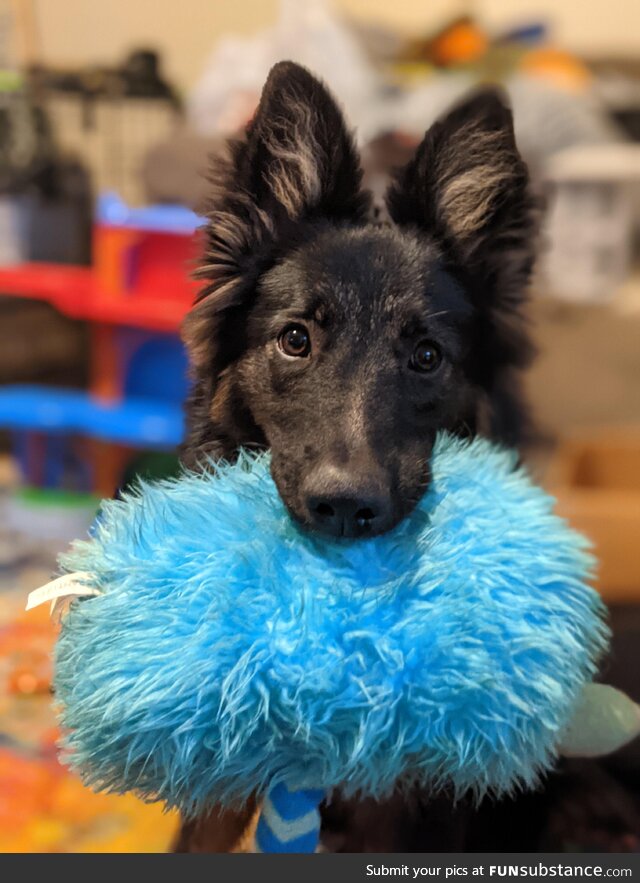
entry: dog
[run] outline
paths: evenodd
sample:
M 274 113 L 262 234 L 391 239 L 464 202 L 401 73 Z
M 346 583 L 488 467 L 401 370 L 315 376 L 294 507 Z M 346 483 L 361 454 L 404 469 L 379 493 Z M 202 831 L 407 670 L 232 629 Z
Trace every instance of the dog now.
M 438 430 L 470 434 L 481 431 L 512 445 L 520 440 L 524 423 L 517 377 L 531 353 L 522 307 L 534 258 L 534 206 L 526 167 L 515 146 L 511 113 L 496 91 L 479 91 L 429 130 L 411 163 L 398 174 L 387 195 L 387 220 L 374 215 L 352 138 L 330 93 L 302 67 L 286 61 L 273 67 L 249 130 L 215 169 L 205 259 L 199 273 L 207 283 L 184 325 L 184 335 L 194 370 L 195 383 L 188 410 L 187 463 L 206 455 L 230 457 L 240 445 L 270 447 L 274 481 L 292 516 L 313 530 L 354 537 L 388 531 L 408 513 L 427 487 L 429 455 Z
M 429 458 L 440 429 L 468 437 L 480 433 L 508 445 L 521 445 L 529 423 L 521 392 L 521 375 L 533 355 L 524 308 L 535 256 L 538 209 L 526 166 L 516 148 L 511 111 L 499 90 L 481 88 L 427 130 L 412 159 L 392 179 L 383 207 L 375 206 L 362 184 L 362 171 L 355 144 L 336 103 L 323 84 L 297 63 L 281 62 L 271 70 L 255 115 L 245 133 L 214 166 L 200 297 L 184 323 L 184 337 L 193 369 L 193 390 L 187 406 L 188 432 L 181 458 L 193 469 L 207 457 L 233 458 L 240 447 L 270 448 L 273 478 L 290 515 L 307 530 L 355 539 L 389 531 L 409 513 L 429 485 Z M 473 842 L 468 826 L 480 817 L 471 807 L 453 807 L 444 795 L 432 800 L 418 794 L 412 801 L 396 796 L 387 804 L 332 801 L 323 811 L 323 836 L 329 848 L 342 851 L 458 850 Z M 237 847 L 256 808 L 252 802 L 242 814 L 213 809 L 209 817 L 185 824 L 176 851 L 226 851 Z M 532 830 L 529 810 L 521 828 Z

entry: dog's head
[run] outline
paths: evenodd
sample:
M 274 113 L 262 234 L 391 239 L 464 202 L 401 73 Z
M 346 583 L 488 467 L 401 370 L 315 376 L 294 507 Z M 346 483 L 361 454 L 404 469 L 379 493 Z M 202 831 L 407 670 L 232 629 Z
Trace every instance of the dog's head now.
M 255 116 L 245 135 L 216 168 L 205 265 L 200 272 L 209 281 L 186 323 L 185 336 L 195 370 L 201 439 L 222 440 L 225 451 L 243 444 L 263 444 L 271 449 L 273 475 L 284 503 L 301 523 L 332 534 L 355 536 L 387 531 L 409 512 L 429 482 L 429 454 L 439 429 L 476 431 L 479 410 L 486 409 L 500 374 L 526 359 L 526 338 L 518 315 L 533 261 L 532 208 L 526 168 L 516 150 L 510 112 L 495 91 L 480 91 L 428 130 L 411 163 L 398 174 L 387 195 L 388 223 L 374 221 L 353 141 L 329 92 L 303 68 L 285 61 L 272 69 Z

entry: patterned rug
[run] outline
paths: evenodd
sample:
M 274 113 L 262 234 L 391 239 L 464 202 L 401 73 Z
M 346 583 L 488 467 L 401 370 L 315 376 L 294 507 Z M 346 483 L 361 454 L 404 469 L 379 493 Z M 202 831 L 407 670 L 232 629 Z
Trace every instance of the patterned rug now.
M 78 779 L 58 763 L 56 748 L 57 732 L 51 692 L 51 653 L 56 632 L 49 619 L 48 604 L 27 613 L 23 610 L 28 592 L 50 580 L 56 552 L 42 543 L 37 546 L 23 537 L 8 533 L 0 521 L 0 852 L 163 852 L 169 850 L 178 825 L 175 814 L 164 813 L 160 805 L 147 805 L 131 796 L 120 797 L 92 793 Z

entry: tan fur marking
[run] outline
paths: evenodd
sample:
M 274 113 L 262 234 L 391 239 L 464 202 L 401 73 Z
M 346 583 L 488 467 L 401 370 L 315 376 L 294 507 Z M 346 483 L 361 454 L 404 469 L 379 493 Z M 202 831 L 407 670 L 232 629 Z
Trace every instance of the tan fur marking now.
M 265 137 L 265 145 L 273 157 L 273 162 L 265 177 L 275 197 L 283 206 L 292 219 L 298 218 L 306 208 L 314 206 L 319 201 L 321 194 L 321 178 L 318 166 L 320 153 L 314 133 L 313 110 L 307 104 L 297 103 L 291 107 L 291 118 L 287 120 L 275 120 L 271 134 Z
M 503 132 L 486 132 L 476 126 L 469 126 L 459 132 L 450 149 L 453 153 L 459 149 L 465 157 L 465 168 L 453 174 L 443 187 L 441 199 L 441 208 L 451 233 L 463 239 L 469 237 L 480 228 L 513 175 L 513 166 L 505 152 Z
M 210 408 L 209 413 L 214 424 L 220 424 L 224 423 L 227 416 L 231 392 L 230 380 L 228 375 L 221 375 L 217 384 Z
M 470 235 L 481 227 L 487 215 L 493 206 L 496 196 L 502 183 L 509 178 L 509 173 L 488 164 L 475 167 L 460 175 L 448 184 L 443 193 L 442 206 L 452 233 L 458 236 Z
M 182 322 L 181 337 L 188 351 L 191 363 L 196 367 L 207 367 L 211 354 L 212 337 L 214 333 L 217 313 L 221 313 L 232 299 L 240 280 L 233 278 L 226 283 L 217 288 L 215 293 L 196 304 Z

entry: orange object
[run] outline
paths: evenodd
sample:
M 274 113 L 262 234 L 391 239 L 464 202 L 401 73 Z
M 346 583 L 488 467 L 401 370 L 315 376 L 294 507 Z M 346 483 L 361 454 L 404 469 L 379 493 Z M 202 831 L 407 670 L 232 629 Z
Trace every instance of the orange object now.
M 523 55 L 520 64 L 520 69 L 528 74 L 552 81 L 555 86 L 573 91 L 582 91 L 590 85 L 592 77 L 587 67 L 574 56 L 569 53 L 557 49 L 546 47 L 531 50 Z
M 445 66 L 475 62 L 486 54 L 489 44 L 487 37 L 483 31 L 470 21 L 466 20 L 457 23 L 440 34 L 434 41 L 432 48 L 433 59 L 438 64 Z
M 116 297 L 122 297 L 124 292 L 132 287 L 133 279 L 128 276 L 128 270 L 134 259 L 133 252 L 141 238 L 140 231 L 133 229 L 95 225 L 93 239 L 94 270 L 101 283 L 102 289 L 106 294 Z
M 116 402 L 121 399 L 123 382 L 122 374 L 123 370 L 120 356 L 118 352 L 114 326 L 100 323 L 95 323 L 91 327 L 91 390 L 100 400 Z

